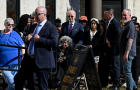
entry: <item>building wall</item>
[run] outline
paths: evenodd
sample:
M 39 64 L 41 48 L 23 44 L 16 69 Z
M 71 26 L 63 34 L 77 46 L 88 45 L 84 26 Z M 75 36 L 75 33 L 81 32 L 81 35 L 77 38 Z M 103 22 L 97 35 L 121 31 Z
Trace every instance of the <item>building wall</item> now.
M 6 18 L 6 0 L 0 0 L 0 30 L 3 30 L 4 28 L 4 21 Z
M 140 23 L 140 3 L 139 5 L 140 1 L 140 0 L 124 0 L 124 8 L 126 8 L 131 9 L 132 15 L 132 16 L 136 16 L 139 23 Z
M 77 1 L 73 0 L 56 0 L 55 5 L 57 6 L 53 6 L 56 8 L 54 12 L 55 12 L 56 16 L 55 14 L 56 17 L 53 19 L 58 18 L 60 18 L 62 21 L 62 23 L 66 21 L 67 17 L 66 19 L 66 13 L 69 9 L 73 9 L 76 10 L 77 16 L 77 20 L 81 15 L 85 15 L 85 14 L 84 10 L 85 11 L 84 7 L 85 6 L 80 6 L 80 3 L 82 4 L 81 5 L 85 5 L 81 2 L 86 2 L 85 3 L 87 2 L 84 0 L 75 0 Z M 34 11 L 37 6 L 45 6 L 45 2 L 46 0 L 20 0 L 20 16 L 24 14 L 30 14 Z M 132 13 L 133 16 L 137 16 L 138 18 L 138 22 L 140 22 L 140 7 L 139 9 L 140 5 L 140 0 L 123 0 L 124 2 L 124 6 L 122 7 L 131 9 Z M 8 0 L 0 0 L 0 29 L 3 29 L 4 27 L 3 23 L 6 17 L 7 17 L 7 13 L 6 8 L 7 10 L 7 5 L 6 1 Z M 81 11 L 80 12 L 80 7 L 81 7 Z
M 134 4 L 133 15 L 139 17 L 137 18 L 139 23 L 140 23 L 140 0 L 133 0 L 135 1 Z
M 66 21 L 66 13 L 70 8 L 71 10 L 71 7 L 69 1 L 70 0 L 56 0 L 56 18 L 60 18 L 62 23 Z
M 41 6 L 45 6 L 45 0 L 20 0 L 20 16 L 24 14 L 32 14 L 32 12 L 37 8 L 35 7 Z
M 20 0 L 20 16 L 24 14 L 32 14 L 32 13 L 35 9 L 36 7 L 41 6 L 45 6 L 45 0 L 33 0 L 35 1 L 31 0 Z M 0 30 L 4 29 L 4 24 L 3 24 L 5 19 L 7 18 L 7 2 L 6 4 L 7 0 L 0 0 Z
M 102 20 L 104 15 L 104 10 L 107 8 L 113 8 L 114 10 L 115 19 L 116 17 L 119 21 L 121 18 L 121 2 L 119 1 L 103 1 L 102 10 Z
M 80 16 L 80 0 L 56 0 L 56 18 L 60 18 L 62 23 L 66 21 L 67 20 L 66 13 L 68 10 L 72 9 L 76 11 L 76 19 L 78 20 Z

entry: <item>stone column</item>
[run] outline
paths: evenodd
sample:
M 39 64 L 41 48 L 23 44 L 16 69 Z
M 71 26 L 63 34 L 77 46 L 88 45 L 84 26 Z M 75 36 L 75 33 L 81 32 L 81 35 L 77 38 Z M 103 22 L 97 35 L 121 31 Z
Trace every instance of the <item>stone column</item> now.
M 45 6 L 45 0 L 20 0 L 20 16 L 24 14 L 32 14 L 33 10 L 34 12 L 35 10 L 38 6 Z
M 4 28 L 4 20 L 5 20 L 7 16 L 6 15 L 7 11 L 6 13 L 7 9 L 6 11 L 7 7 L 5 6 L 7 6 L 6 2 L 8 1 L 4 0 L 0 0 L 0 30 L 3 30 Z
M 94 17 L 98 19 L 102 19 L 102 0 L 90 0 L 90 18 Z

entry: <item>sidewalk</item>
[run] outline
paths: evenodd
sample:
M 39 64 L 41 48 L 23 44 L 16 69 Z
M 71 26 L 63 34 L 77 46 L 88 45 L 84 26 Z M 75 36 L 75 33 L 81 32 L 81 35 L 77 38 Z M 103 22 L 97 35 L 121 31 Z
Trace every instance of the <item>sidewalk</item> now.
M 108 84 L 107 88 L 103 88 L 102 90 L 110 90 L 109 87 L 113 86 L 111 85 L 113 84 Z M 138 90 L 140 90 L 140 79 L 138 82 Z M 121 85 L 120 90 L 126 90 L 126 88 L 122 86 Z

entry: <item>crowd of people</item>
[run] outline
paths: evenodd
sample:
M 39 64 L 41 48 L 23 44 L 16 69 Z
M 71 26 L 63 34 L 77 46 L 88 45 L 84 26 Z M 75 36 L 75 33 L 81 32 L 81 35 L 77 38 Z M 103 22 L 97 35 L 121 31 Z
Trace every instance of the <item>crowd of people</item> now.
M 140 57 L 138 55 L 140 52 L 140 25 L 137 21 L 137 17 L 131 17 L 131 9 L 124 9 L 122 12 L 122 18 L 120 22 L 116 19 L 114 15 L 114 11 L 111 7 L 104 10 L 104 20 L 99 20 L 94 17 L 89 20 L 86 16 L 81 16 L 78 22 L 76 19 L 76 11 L 72 10 L 67 11 L 66 15 L 68 20 L 62 24 L 61 19 L 57 18 L 53 25 L 47 18 L 47 9 L 42 6 L 38 6 L 35 10 L 32 15 L 25 14 L 20 17 L 19 21 L 14 28 L 14 22 L 12 18 L 7 18 L 4 23 L 5 29 L 0 32 L 0 44 L 5 44 L 17 46 L 21 47 L 25 47 L 27 49 L 21 49 L 21 59 L 20 57 L 21 65 L 19 71 L 9 71 L 1 70 L 4 77 L 5 81 L 8 85 L 8 90 L 23 90 L 24 86 L 30 90 L 36 90 L 37 87 L 40 90 L 48 90 L 49 84 L 48 80 L 51 78 L 50 73 L 57 68 L 56 77 L 56 82 L 58 86 L 64 74 L 67 70 L 72 61 L 71 59 L 71 55 L 75 45 L 83 45 L 87 46 L 92 49 L 97 70 L 99 75 L 102 88 L 106 87 L 109 83 L 109 76 L 111 76 L 112 84 L 112 90 L 118 90 L 121 86 L 121 82 L 120 78 L 124 75 L 126 86 L 126 90 L 138 90 L 138 78 L 140 73 L 139 70 L 139 62 Z M 10 47 L 0 46 L 0 64 L 2 68 L 11 69 L 17 69 L 18 65 L 18 48 L 14 48 Z

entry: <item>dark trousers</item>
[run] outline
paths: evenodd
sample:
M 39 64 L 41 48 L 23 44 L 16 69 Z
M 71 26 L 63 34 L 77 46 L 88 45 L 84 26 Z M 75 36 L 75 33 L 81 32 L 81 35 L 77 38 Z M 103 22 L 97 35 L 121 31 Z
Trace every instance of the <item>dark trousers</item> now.
M 23 90 L 23 87 L 28 88 L 30 90 L 32 90 L 33 85 L 32 81 L 33 83 L 33 78 L 32 74 L 33 70 L 32 67 L 33 59 L 31 59 L 26 53 L 23 60 L 22 59 L 21 67 L 17 74 L 16 74 L 14 78 L 15 86 L 15 90 Z
M 41 69 L 37 68 L 37 67 L 34 63 L 33 67 L 34 67 L 32 74 L 33 74 L 33 83 L 32 81 L 33 85 L 33 88 L 30 90 L 37 90 L 35 89 L 42 90 L 48 90 L 48 78 L 49 76 L 48 69 Z
M 106 57 L 100 56 L 100 58 L 98 66 L 98 71 L 100 79 L 101 85 L 102 87 L 106 87 L 107 86 L 109 81 L 108 77 L 109 75 L 109 70 L 108 72 L 109 68 L 108 70 L 108 64 L 105 58 Z
M 132 62 L 132 75 L 134 80 L 137 85 L 138 85 L 138 80 L 140 73 L 140 65 L 139 67 L 140 63 L 140 55 L 139 57 L 140 53 L 140 46 L 137 46 L 137 55 Z
M 120 85 L 120 62 L 118 58 L 118 55 L 113 55 L 112 53 L 108 52 L 109 53 L 105 53 L 105 55 L 100 58 L 99 67 L 99 74 L 102 86 L 102 87 L 106 87 L 107 86 L 109 82 L 109 78 L 108 78 L 110 74 L 113 84 L 113 86 L 119 87 Z
M 44 69 L 38 69 L 34 62 L 34 58 L 29 57 L 31 56 L 26 55 L 25 56 L 21 64 L 21 68 L 20 69 L 16 75 L 14 79 L 15 81 L 15 90 L 23 90 L 23 87 L 28 88 L 30 90 L 48 90 L 48 70 Z
M 119 87 L 120 87 L 120 60 L 118 58 L 118 54 L 117 56 L 113 56 L 113 61 L 114 59 L 113 64 L 113 85 Z

